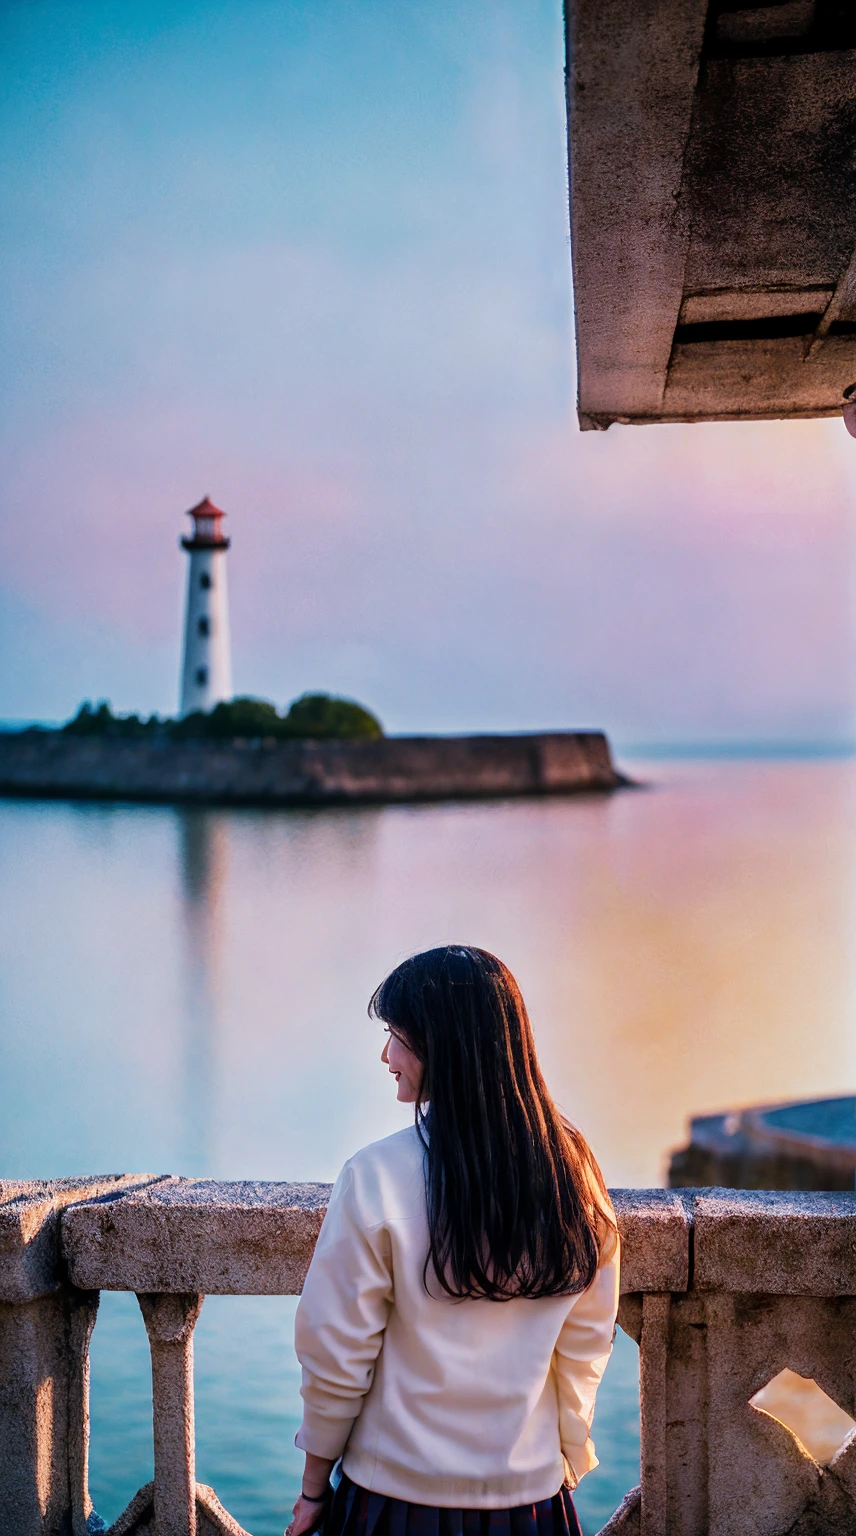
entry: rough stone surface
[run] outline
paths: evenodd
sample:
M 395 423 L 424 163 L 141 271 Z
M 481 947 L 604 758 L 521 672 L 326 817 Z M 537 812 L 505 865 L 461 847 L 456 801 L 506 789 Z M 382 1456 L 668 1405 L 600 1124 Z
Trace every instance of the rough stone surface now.
M 580 422 L 584 428 L 612 419 L 655 418 L 661 410 L 673 338 L 680 310 L 689 225 L 678 199 L 707 11 L 705 0 L 577 0 L 566 5 L 571 213 Z
M 118 1202 L 94 1202 L 70 1209 L 63 1223 L 62 1246 L 73 1284 L 91 1289 L 217 1294 L 294 1294 L 300 1292 L 332 1186 L 325 1184 L 253 1183 L 167 1178 Z
M 55 1289 L 60 1284 L 59 1259 L 59 1213 L 76 1202 L 99 1197 L 111 1197 L 121 1191 L 144 1185 L 152 1177 L 148 1175 L 103 1175 L 40 1181 L 0 1180 L 0 1301 L 21 1302 L 32 1300 Z
M 621 1504 L 599 1534 L 599 1536 L 640 1536 L 641 1528 L 641 1488 L 637 1486 L 626 1494 Z
M 58 1294 L 37 1301 L 13 1305 L 0 1301 L 0 1531 L 28 1536 L 59 1535 L 67 1510 L 67 1403 L 69 1371 L 66 1348 L 67 1324 L 65 1298 Z
M 640 1344 L 641 1524 L 643 1531 L 666 1531 L 668 1516 L 667 1447 L 668 1425 L 668 1373 L 671 1313 L 671 1298 L 669 1294 L 646 1294 L 643 1298 Z
M 786 1536 L 856 1536 L 856 1508 L 831 1475 L 823 1474 L 817 1494 L 790 1529 Z
M 830 1193 L 826 1194 L 715 1190 L 697 1195 L 694 1215 L 695 1283 L 699 1289 L 774 1295 L 849 1296 L 856 1293 L 856 1194 Z
M 750 1403 L 755 1394 L 785 1368 L 815 1382 L 848 1416 L 856 1415 L 856 1195 L 721 1191 L 615 1191 L 613 1197 L 625 1250 L 620 1323 L 640 1344 L 642 1479 L 604 1530 L 616 1536 L 856 1536 L 856 1431 L 826 1468 L 817 1464 L 785 1425 Z M 193 1462 L 192 1329 L 204 1291 L 279 1293 L 300 1289 L 331 1186 L 237 1183 L 163 1177 L 142 1187 L 108 1185 L 104 1193 L 62 1209 L 53 1289 L 36 1300 L 0 1303 L 0 1532 L 26 1536 L 85 1536 L 90 1505 L 85 1486 L 86 1350 L 99 1287 L 137 1290 L 152 1349 L 157 1485 L 142 1492 L 112 1529 L 118 1536 L 244 1536 L 210 1491 L 195 1485 Z M 62 1187 L 61 1196 L 105 1183 L 83 1179 Z M 27 1185 L 25 1199 L 45 1202 L 46 1189 Z
M 62 1245 L 72 1283 L 85 1288 L 165 1292 L 286 1294 L 300 1291 L 332 1186 L 193 1180 L 168 1177 L 153 1183 L 119 1201 L 97 1201 L 77 1206 L 63 1218 Z M 612 1192 L 623 1245 L 622 1290 L 630 1292 L 684 1290 L 688 1280 L 690 1223 L 683 1200 L 666 1190 Z
M 98 1298 L 63 1287 L 30 1302 L 0 1302 L 0 1532 L 21 1536 L 69 1536 L 82 1536 L 91 1507 L 86 1486 L 88 1406 L 88 1345 Z
M 623 1294 L 619 1322 L 639 1342 L 642 1395 L 642 1479 L 639 1505 L 616 1514 L 606 1531 L 638 1530 L 668 1536 L 852 1536 L 856 1526 L 856 1442 L 843 1447 L 828 1470 L 818 1466 L 786 1427 L 749 1404 L 755 1393 L 785 1367 L 817 1383 L 844 1412 L 852 1415 L 856 1406 L 856 1290 L 846 1237 L 856 1208 L 856 1196 L 694 1191 L 679 1196 L 689 1224 L 690 1270 L 686 1290 L 659 1296 L 652 1292 Z M 625 1229 L 627 1251 L 647 1244 L 647 1228 L 641 1216 L 635 1230 Z
M 213 1489 L 206 1485 L 196 1483 L 196 1508 L 197 1536 L 249 1536 L 248 1532 L 224 1509 Z M 154 1521 L 154 1482 L 143 1487 L 109 1529 L 105 1536 L 157 1536 Z
M 682 1291 L 687 1288 L 689 1275 L 690 1218 L 681 1197 L 664 1190 L 614 1190 L 611 1194 L 622 1240 L 621 1293 Z
M 108 1536 L 148 1536 L 152 1530 L 154 1521 L 154 1483 L 150 1482 L 141 1488 L 111 1526 L 108 1531 Z
M 142 1294 L 138 1298 L 150 1344 L 152 1372 L 154 1467 L 154 1511 L 157 1536 L 197 1536 L 193 1367 L 193 1332 L 203 1301 L 201 1294 Z
M 566 0 L 571 218 L 581 427 L 603 428 L 614 422 L 814 416 L 841 412 L 843 389 L 856 379 L 856 183 L 851 170 L 856 131 L 856 12 L 852 6 L 797 0 L 763 6 L 727 5 L 696 0 Z
M 625 781 L 614 767 L 607 738 L 599 731 L 486 736 L 278 742 L 237 742 L 104 739 L 68 736 L 58 732 L 0 733 L 0 795 L 262 805 L 308 805 L 359 802 L 398 802 L 611 790 Z
M 197 1483 L 197 1526 L 198 1536 L 250 1536 L 245 1530 L 224 1508 L 211 1487 Z
M 856 1430 L 852 1430 L 836 1453 L 829 1465 L 829 1470 L 856 1503 Z

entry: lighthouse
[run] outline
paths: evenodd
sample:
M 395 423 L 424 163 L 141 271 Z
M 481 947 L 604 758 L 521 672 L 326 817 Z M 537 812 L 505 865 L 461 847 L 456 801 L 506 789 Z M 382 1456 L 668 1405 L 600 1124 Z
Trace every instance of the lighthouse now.
M 226 553 L 230 542 L 222 530 L 223 513 L 207 497 L 188 512 L 194 523 L 192 534 L 181 538 L 181 545 L 190 555 L 185 618 L 180 714 L 185 716 L 195 711 L 210 711 L 217 703 L 232 698 L 231 663 L 226 576 Z

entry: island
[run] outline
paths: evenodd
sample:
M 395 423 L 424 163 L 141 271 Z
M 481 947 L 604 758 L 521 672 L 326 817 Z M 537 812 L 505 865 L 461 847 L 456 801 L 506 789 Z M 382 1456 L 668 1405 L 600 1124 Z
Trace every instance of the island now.
M 170 721 L 113 715 L 108 705 L 84 705 L 66 726 L 56 729 L 34 728 L 0 733 L 0 796 L 253 806 L 311 806 L 599 793 L 612 791 L 630 782 L 615 767 L 606 734 L 598 730 L 462 735 L 386 736 L 373 713 L 353 702 L 316 694 L 302 696 L 282 715 L 267 700 L 235 699 L 210 711 Z

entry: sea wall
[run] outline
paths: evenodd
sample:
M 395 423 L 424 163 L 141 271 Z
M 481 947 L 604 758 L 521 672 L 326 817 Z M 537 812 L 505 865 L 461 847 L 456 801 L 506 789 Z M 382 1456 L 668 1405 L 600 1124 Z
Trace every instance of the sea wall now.
M 672 1153 L 669 1168 L 669 1183 L 672 1188 L 711 1186 L 751 1189 L 853 1190 L 856 1179 L 856 1097 L 846 1097 L 753 1107 L 733 1112 L 692 1118 L 688 1144 Z
M 610 790 L 625 782 L 615 769 L 607 739 L 601 731 L 471 736 L 390 737 L 373 740 L 218 741 L 87 737 L 54 732 L 0 733 L 0 794 L 7 796 L 57 797 L 274 806 L 480 798 Z
M 785 1423 L 752 1400 L 788 1368 L 806 1383 L 813 1380 L 846 1415 L 856 1416 L 856 1194 L 778 1194 L 711 1191 L 613 1190 L 622 1246 L 620 1325 L 640 1346 L 641 1479 L 603 1529 L 602 1536 L 848 1536 L 856 1532 L 856 1433 L 836 1439 L 815 1459 Z M 4 1536 L 88 1536 L 104 1530 L 88 1492 L 89 1346 L 101 1290 L 136 1291 L 150 1341 L 153 1389 L 154 1475 L 111 1528 L 112 1536 L 247 1536 L 211 1489 L 195 1482 L 193 1332 L 205 1294 L 290 1294 L 300 1290 L 329 1197 L 330 1185 L 212 1181 L 165 1176 L 119 1176 L 45 1182 L 0 1181 L 0 1533 Z

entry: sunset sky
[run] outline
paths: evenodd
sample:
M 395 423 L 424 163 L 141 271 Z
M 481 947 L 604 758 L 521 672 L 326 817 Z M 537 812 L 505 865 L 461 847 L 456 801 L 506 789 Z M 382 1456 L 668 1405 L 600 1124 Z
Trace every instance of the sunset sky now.
M 0 8 L 2 57 L 0 223 L 2 406 L 0 425 L 0 718 L 65 718 L 85 696 L 144 711 L 176 709 L 185 557 L 177 549 L 185 509 L 207 493 L 228 512 L 235 688 L 285 702 L 307 688 L 346 692 L 375 708 L 389 730 L 605 726 L 619 743 L 741 740 L 846 742 L 856 734 L 853 509 L 856 504 L 856 446 L 838 421 L 645 428 L 580 434 L 575 423 L 560 0 L 99 0 L 6 0 Z

